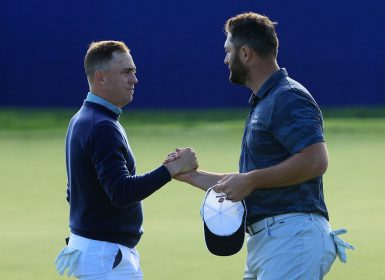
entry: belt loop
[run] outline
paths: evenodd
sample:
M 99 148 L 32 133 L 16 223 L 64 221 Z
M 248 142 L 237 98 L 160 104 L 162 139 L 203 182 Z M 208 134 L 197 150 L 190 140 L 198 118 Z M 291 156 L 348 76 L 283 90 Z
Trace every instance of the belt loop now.
M 270 237 L 271 236 L 270 231 L 270 226 L 268 222 L 268 218 L 265 218 L 265 224 L 267 231 L 267 235 Z
M 247 228 L 249 235 L 254 235 L 253 225 L 248 226 Z
M 313 214 L 311 213 L 309 214 L 310 216 L 311 221 L 315 222 L 314 221 Z

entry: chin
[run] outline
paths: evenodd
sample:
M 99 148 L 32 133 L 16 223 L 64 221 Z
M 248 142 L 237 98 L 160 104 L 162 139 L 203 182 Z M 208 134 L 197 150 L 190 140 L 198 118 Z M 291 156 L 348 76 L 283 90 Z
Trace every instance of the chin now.
M 246 79 L 243 77 L 235 76 L 230 74 L 229 79 L 230 82 L 234 84 L 241 85 L 245 85 L 245 83 Z
M 240 81 L 241 80 L 235 79 L 230 77 L 229 80 L 231 83 L 238 85 L 244 85 L 244 82 Z

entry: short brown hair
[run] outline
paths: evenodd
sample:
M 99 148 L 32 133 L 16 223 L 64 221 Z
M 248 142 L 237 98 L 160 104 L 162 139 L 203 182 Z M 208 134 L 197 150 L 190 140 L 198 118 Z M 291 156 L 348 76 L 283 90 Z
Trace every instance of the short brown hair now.
M 272 21 L 266 16 L 251 12 L 240 14 L 227 20 L 225 27 L 225 33 L 231 33 L 232 37 L 232 43 L 238 48 L 243 45 L 247 45 L 253 49 L 259 56 L 266 57 L 270 55 L 277 56 L 279 43 L 278 40 L 274 25 L 278 23 Z
M 89 47 L 85 56 L 84 61 L 84 68 L 87 76 L 91 81 L 96 71 L 103 69 L 105 69 L 107 64 L 111 61 L 113 52 L 130 52 L 130 49 L 126 46 L 124 42 L 118 41 L 113 41 L 104 41 L 92 42 Z

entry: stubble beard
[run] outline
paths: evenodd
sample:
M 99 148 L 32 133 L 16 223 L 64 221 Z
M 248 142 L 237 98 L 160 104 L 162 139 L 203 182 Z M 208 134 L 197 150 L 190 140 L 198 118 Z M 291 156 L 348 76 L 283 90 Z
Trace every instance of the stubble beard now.
M 238 54 L 237 52 L 232 63 L 230 67 L 230 75 L 229 79 L 232 83 L 240 85 L 245 85 L 245 83 L 248 77 L 249 73 L 249 72 L 242 64 L 238 56 Z

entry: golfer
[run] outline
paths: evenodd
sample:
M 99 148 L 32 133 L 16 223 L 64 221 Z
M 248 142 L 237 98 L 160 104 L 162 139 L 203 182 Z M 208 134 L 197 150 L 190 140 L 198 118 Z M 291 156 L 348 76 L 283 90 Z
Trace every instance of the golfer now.
M 68 182 L 67 199 L 70 205 L 70 225 L 71 231 L 69 243 L 60 253 L 56 262 L 58 271 L 62 274 L 68 267 L 68 274 L 82 280 L 96 280 L 100 279 L 117 280 L 142 279 L 139 257 L 136 247 L 141 237 L 143 217 L 141 201 L 170 181 L 176 174 L 198 168 L 194 151 L 189 148 L 180 150 L 181 157 L 175 161 L 163 164 L 152 171 L 143 175 L 136 175 L 135 160 L 125 131 L 118 120 L 122 112 L 121 108 L 132 101 L 134 93 L 134 87 L 138 83 L 135 64 L 128 48 L 122 41 L 100 41 L 91 44 L 85 57 L 84 65 L 90 90 L 83 105 L 70 121 L 66 138 L 66 162 Z
M 231 82 L 248 87 L 252 92 L 250 99 L 250 112 L 246 121 L 241 148 L 239 164 L 239 173 L 229 174 L 218 174 L 198 170 L 177 176 L 177 179 L 206 190 L 213 185 L 215 191 L 224 193 L 228 200 L 237 201 L 245 199 L 247 210 L 247 231 L 249 235 L 247 243 L 247 261 L 243 279 L 271 280 L 276 279 L 295 280 L 320 280 L 328 272 L 336 257 L 336 248 L 342 261 L 346 261 L 344 247 L 352 248 L 336 236 L 344 231 L 331 232 L 328 213 L 324 198 L 322 176 L 328 167 L 328 155 L 323 133 L 323 118 L 317 103 L 305 87 L 288 76 L 288 72 L 277 64 L 278 40 L 274 24 L 268 17 L 254 13 L 244 13 L 229 19 L 225 26 L 227 37 L 224 44 L 225 54 L 224 62 L 229 68 Z M 168 162 L 180 156 L 178 151 L 169 156 Z

